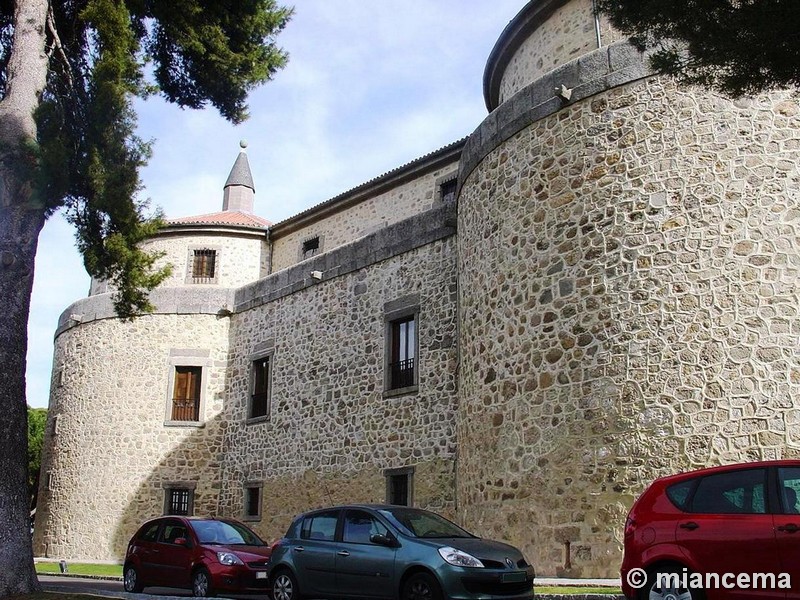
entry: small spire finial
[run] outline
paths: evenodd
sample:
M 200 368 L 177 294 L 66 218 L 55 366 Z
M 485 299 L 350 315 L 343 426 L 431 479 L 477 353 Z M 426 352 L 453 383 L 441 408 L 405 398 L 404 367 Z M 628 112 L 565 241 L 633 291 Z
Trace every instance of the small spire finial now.
M 248 144 L 247 140 L 245 139 L 241 139 L 239 143 L 240 147 L 243 151 L 247 148 Z

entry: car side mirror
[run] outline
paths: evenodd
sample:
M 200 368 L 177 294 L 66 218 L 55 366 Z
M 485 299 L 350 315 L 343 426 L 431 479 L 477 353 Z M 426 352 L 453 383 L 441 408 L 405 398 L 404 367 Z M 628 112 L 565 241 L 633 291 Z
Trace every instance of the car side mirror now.
M 395 546 L 395 540 L 391 537 L 381 534 L 374 534 L 370 536 L 370 541 L 375 544 L 384 546 L 391 547 Z
M 173 543 L 180 546 L 188 546 L 188 540 L 185 538 L 181 537 L 174 539 Z

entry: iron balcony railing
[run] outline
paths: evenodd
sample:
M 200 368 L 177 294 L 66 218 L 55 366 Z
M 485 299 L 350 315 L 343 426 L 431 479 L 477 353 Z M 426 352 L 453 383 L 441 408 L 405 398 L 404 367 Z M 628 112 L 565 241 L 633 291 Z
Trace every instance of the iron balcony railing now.
M 172 408 L 172 421 L 199 421 L 199 399 L 186 399 L 174 398 Z
M 407 387 L 414 385 L 414 358 L 411 358 L 395 362 L 389 364 L 390 374 L 390 389 L 395 389 Z

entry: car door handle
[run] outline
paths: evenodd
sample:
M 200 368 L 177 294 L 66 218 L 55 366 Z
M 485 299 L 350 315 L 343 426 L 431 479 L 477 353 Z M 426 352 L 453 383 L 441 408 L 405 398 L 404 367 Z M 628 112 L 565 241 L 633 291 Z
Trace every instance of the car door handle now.
M 337 551 L 337 555 L 345 557 L 350 555 L 349 551 L 343 550 L 338 552 Z
M 296 552 L 303 552 L 305 547 L 299 546 L 292 549 Z
M 789 523 L 782 526 L 777 527 L 777 530 L 780 531 L 790 533 L 795 533 L 800 530 L 800 526 L 793 523 Z
M 696 529 L 700 527 L 699 526 L 698 524 L 690 521 L 690 522 L 685 523 L 681 523 L 679 526 L 680 528 L 689 530 L 691 531 Z

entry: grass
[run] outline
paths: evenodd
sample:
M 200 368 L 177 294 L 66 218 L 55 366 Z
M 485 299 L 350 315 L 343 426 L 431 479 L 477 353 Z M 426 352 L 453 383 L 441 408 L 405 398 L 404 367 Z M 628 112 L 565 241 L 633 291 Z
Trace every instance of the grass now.
M 565 595 L 584 594 L 596 594 L 621 595 L 621 589 L 613 587 L 570 586 L 535 586 L 535 591 L 536 595 L 543 594 L 561 594 Z
M 122 566 L 116 564 L 74 563 L 69 562 L 68 565 L 68 573 L 75 575 L 112 576 L 122 577 Z M 35 568 L 37 573 L 45 574 L 60 573 L 59 562 L 35 562 Z
M 5 600 L 100 600 L 103 598 L 109 598 L 104 596 L 80 594 L 72 594 L 60 592 L 36 592 L 35 594 L 11 596 Z

